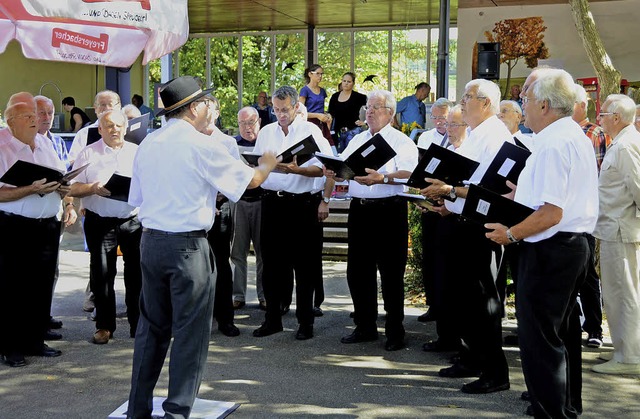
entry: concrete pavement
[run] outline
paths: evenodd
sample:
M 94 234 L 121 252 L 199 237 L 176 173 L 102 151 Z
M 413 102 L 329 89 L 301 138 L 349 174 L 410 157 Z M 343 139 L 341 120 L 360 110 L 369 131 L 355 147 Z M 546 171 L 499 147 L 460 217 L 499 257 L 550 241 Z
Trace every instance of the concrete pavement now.
M 352 308 L 345 277 L 346 264 L 341 262 L 324 262 L 326 298 L 323 308 L 325 315 L 316 320 L 314 339 L 296 342 L 294 335 L 297 326 L 293 310 L 284 317 L 285 331 L 266 338 L 255 338 L 250 334 L 263 321 L 264 313 L 258 309 L 254 289 L 250 290 L 246 307 L 236 312 L 236 323 L 242 332 L 239 337 L 229 338 L 220 334 L 214 325 L 204 379 L 199 394 L 200 398 L 241 403 L 231 418 L 504 418 L 523 417 L 527 404 L 518 398 L 525 388 L 517 348 L 505 347 L 510 366 L 511 390 L 487 395 L 468 395 L 459 391 L 461 385 L 471 379 L 445 379 L 437 375 L 438 369 L 448 366 L 448 354 L 424 353 L 421 344 L 435 336 L 434 325 L 417 323 L 416 319 L 425 309 L 406 306 L 407 349 L 395 352 L 385 352 L 383 335 L 377 342 L 349 345 L 339 343 L 341 336 L 350 333 L 353 327 L 349 314 Z M 63 321 L 63 341 L 48 343 L 64 353 L 59 359 L 27 358 L 28 366 L 15 369 L 0 365 L 0 419 L 104 418 L 128 398 L 133 342 L 129 337 L 126 319 L 119 319 L 115 338 L 106 345 L 95 345 L 89 342 L 96 326 L 81 309 L 88 276 L 88 254 L 82 251 L 81 235 L 67 233 L 61 254 L 60 278 L 54 299 L 54 316 Z M 585 349 L 583 357 L 584 399 L 584 418 L 621 417 L 640 417 L 640 381 L 639 377 L 599 375 L 590 371 L 599 351 Z M 164 367 L 154 395 L 166 396 L 168 370 Z M 125 311 L 121 272 L 117 280 L 119 313 Z

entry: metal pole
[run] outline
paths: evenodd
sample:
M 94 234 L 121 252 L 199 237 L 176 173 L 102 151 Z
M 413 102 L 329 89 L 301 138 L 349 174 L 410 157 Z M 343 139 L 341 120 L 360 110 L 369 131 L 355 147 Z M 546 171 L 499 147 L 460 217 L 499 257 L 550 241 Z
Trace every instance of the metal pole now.
M 436 74 L 436 97 L 447 97 L 448 93 L 449 59 L 448 60 L 449 42 L 450 12 L 450 0 L 440 0 L 440 14 L 439 31 L 438 54 Z

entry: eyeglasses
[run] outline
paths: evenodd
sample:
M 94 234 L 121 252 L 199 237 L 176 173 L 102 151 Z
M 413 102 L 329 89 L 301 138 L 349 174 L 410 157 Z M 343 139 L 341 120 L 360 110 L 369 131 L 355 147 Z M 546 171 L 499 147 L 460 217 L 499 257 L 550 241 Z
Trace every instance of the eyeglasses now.
M 289 114 L 292 110 L 294 108 L 283 108 L 285 109 L 272 108 L 271 113 L 275 115 L 279 115 L 278 114 L 282 115 Z
M 500 112 L 500 114 L 505 114 L 511 112 L 517 112 L 513 109 L 501 109 Z
M 383 108 L 390 109 L 390 107 L 382 105 L 365 105 L 364 109 L 366 110 L 364 111 L 370 111 L 368 110 L 376 111 Z
M 600 112 L 598 115 L 599 118 L 602 118 L 603 116 L 612 115 L 616 115 L 619 113 L 613 112 Z
M 468 125 L 465 123 L 446 123 L 444 124 L 445 128 L 456 128 L 465 127 Z
M 522 99 L 522 103 L 523 105 L 527 104 L 530 100 L 527 96 L 523 96 Z
M 463 101 L 469 101 L 473 99 L 486 99 L 486 97 L 480 96 L 475 96 L 468 94 L 463 95 Z
M 439 116 L 429 115 L 429 119 L 433 120 L 442 121 L 446 120 L 446 117 L 444 116 Z
M 243 121 L 239 121 L 239 126 L 242 127 L 253 127 L 258 121 L 256 118 L 255 120 Z
M 115 102 L 111 103 L 98 103 L 98 108 L 113 108 L 120 104 L 120 102 Z

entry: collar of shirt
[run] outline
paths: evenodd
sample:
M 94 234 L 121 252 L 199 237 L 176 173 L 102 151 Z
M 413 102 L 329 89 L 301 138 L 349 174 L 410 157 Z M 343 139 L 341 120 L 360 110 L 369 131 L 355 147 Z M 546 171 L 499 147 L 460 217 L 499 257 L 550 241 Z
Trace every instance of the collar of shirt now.
M 611 147 L 618 143 L 618 142 L 628 131 L 636 129 L 634 125 L 630 124 L 624 128 L 617 134 L 615 138 L 613 138 L 611 143 L 610 146 Z

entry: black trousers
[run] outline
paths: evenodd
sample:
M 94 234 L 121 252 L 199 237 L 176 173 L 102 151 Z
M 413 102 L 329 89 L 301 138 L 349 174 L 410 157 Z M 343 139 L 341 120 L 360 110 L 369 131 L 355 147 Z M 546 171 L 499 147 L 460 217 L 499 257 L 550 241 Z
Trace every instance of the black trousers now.
M 95 296 L 96 316 L 96 329 L 105 329 L 112 332 L 116 330 L 116 300 L 114 286 L 115 279 L 117 272 L 117 251 L 118 245 L 123 255 L 124 267 L 125 300 L 131 336 L 135 335 L 139 317 L 139 301 L 142 282 L 140 260 L 140 243 L 142 231 L 141 225 L 137 217 L 125 219 L 112 217 L 103 217 L 86 209 L 84 227 L 87 245 L 90 253 L 90 287 Z
M 208 234 L 207 238 L 213 253 L 215 260 L 215 270 L 217 274 L 215 289 L 214 308 L 213 315 L 219 325 L 234 323 L 233 294 L 233 278 L 230 263 L 230 250 L 233 225 L 230 202 L 227 200 L 218 207 L 219 212 L 215 218 L 214 224 Z
M 435 283 L 436 280 L 434 266 L 438 261 L 436 254 L 437 250 L 441 245 L 440 241 L 436 238 L 436 234 L 437 227 L 442 217 L 438 214 L 433 212 L 421 213 L 422 238 L 421 242 L 422 246 L 422 281 L 426 296 L 426 303 L 429 307 L 430 314 L 437 317 L 439 305 L 436 300 Z
M 587 239 L 589 247 L 589 260 L 587 274 L 584 282 L 579 291 L 580 299 L 582 313 L 584 317 L 584 322 L 581 329 L 590 334 L 602 334 L 602 305 L 603 305 L 600 279 L 596 270 L 596 260 L 597 256 L 596 249 L 596 239 L 591 235 L 587 235 Z
M 365 333 L 375 331 L 378 311 L 377 272 L 380 271 L 382 293 L 386 315 L 385 331 L 387 339 L 402 339 L 405 333 L 403 325 L 404 313 L 404 274 L 407 260 L 408 232 L 407 202 L 394 198 L 362 200 L 356 198 L 351 201 L 348 220 L 348 254 L 347 279 L 354 306 L 354 320 L 357 328 Z
M 277 327 L 282 324 L 280 308 L 287 288 L 288 278 L 295 277 L 296 303 L 296 317 L 300 325 L 310 325 L 314 323 L 313 310 L 314 287 L 322 280 L 322 225 L 317 216 L 317 209 L 320 202 L 320 194 L 284 194 L 280 197 L 274 192 L 268 192 L 263 199 L 261 234 L 261 245 L 263 260 L 263 284 L 267 306 L 266 322 Z
M 438 340 L 444 344 L 450 344 L 455 345 L 460 343 L 462 323 L 460 315 L 461 309 L 458 299 L 458 289 L 456 289 L 456 270 L 451 268 L 460 263 L 460 258 L 458 240 L 458 221 L 456 216 L 452 215 L 444 217 L 436 214 L 439 218 L 435 224 L 432 233 L 427 236 L 433 248 L 431 258 L 432 262 L 431 267 L 423 267 L 423 274 L 426 268 L 432 270 L 433 282 L 433 292 L 431 310 L 435 309 L 436 314 L 436 329 Z M 426 233 L 423 229 L 423 238 Z
M 584 281 L 588 268 L 589 248 L 586 235 L 560 232 L 549 238 L 536 243 L 523 242 L 521 246 L 520 273 L 517 289 L 517 309 L 519 340 L 523 371 L 534 409 L 536 418 L 575 418 L 582 411 L 581 394 L 581 332 L 576 300 L 578 292 Z
M 462 318 L 461 327 L 461 335 L 470 350 L 463 357 L 463 362 L 480 369 L 483 378 L 501 381 L 508 380 L 508 367 L 502 347 L 502 305 L 495 283 L 502 251 L 502 247 L 485 238 L 485 228 L 460 219 L 456 228 L 457 232 L 456 236 L 458 260 L 452 270 L 457 270 L 455 277 L 455 289 L 459 290 L 460 314 Z
M 44 343 L 43 336 L 48 328 L 53 286 L 59 247 L 60 222 L 56 218 L 36 219 L 0 212 L 0 228 L 3 238 L 0 242 L 0 318 L 9 319 L 0 335 L 0 353 L 6 354 L 17 353 L 23 354 L 39 350 Z

